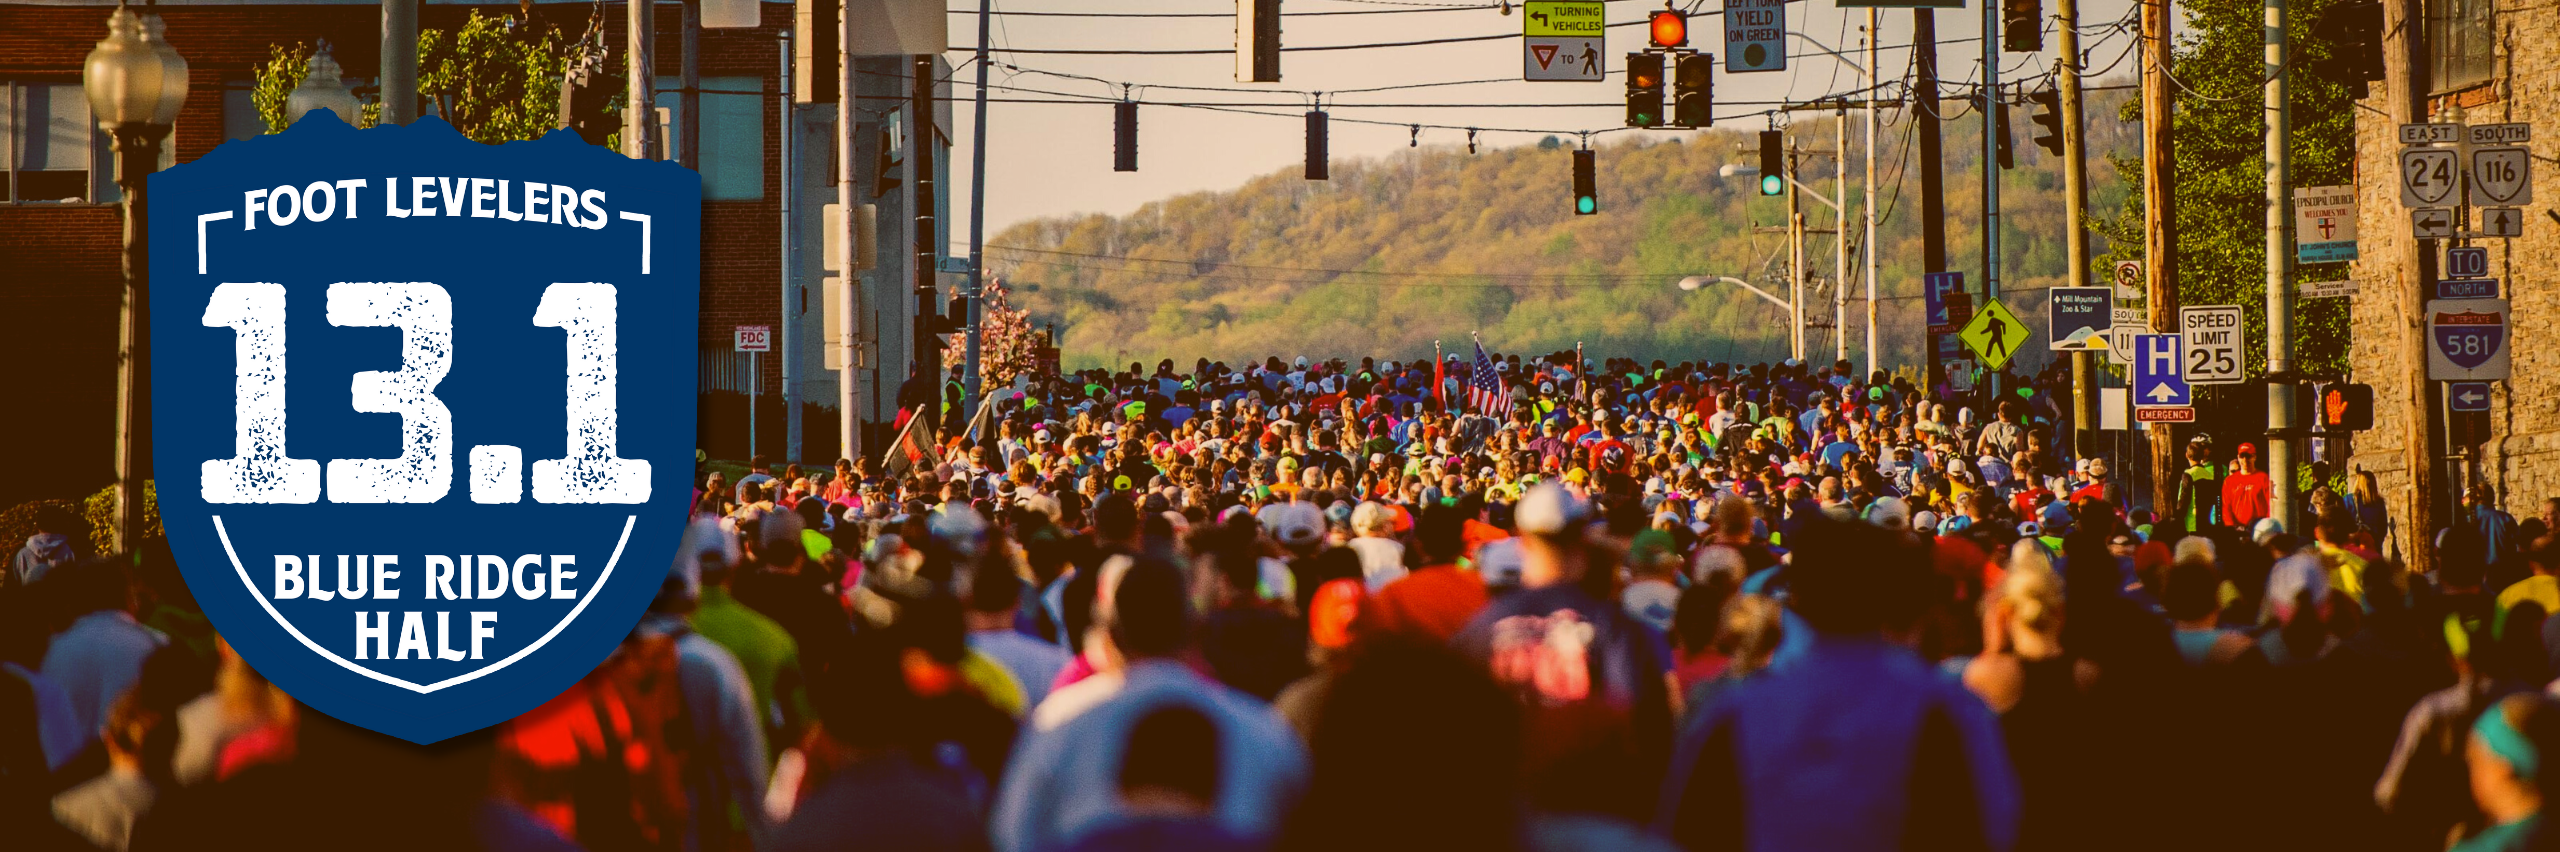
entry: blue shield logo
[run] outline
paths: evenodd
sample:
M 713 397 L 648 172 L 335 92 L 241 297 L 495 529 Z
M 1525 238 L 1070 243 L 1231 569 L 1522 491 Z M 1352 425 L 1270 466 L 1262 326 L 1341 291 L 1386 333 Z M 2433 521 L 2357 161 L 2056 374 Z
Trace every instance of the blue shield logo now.
M 188 585 L 219 632 L 258 672 L 309 706 L 356 725 L 425 744 L 500 722 L 549 700 L 604 660 L 628 634 L 664 581 L 687 509 L 693 465 L 700 216 L 700 177 L 672 163 L 630 160 L 559 130 L 541 140 L 485 146 L 436 119 L 359 131 L 318 110 L 285 133 L 236 141 L 149 180 L 154 459 L 163 524 Z
M 2432 326 L 2435 344 L 2448 360 L 2465 369 L 2478 369 L 2501 350 L 2506 328 L 2502 313 L 2469 311 L 2453 312 L 2438 311 Z

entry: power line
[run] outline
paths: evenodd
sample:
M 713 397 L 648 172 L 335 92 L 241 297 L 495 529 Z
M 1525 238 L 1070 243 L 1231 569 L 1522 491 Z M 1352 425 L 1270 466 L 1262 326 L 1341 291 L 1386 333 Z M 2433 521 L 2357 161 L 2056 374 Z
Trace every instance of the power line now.
M 1002 17 L 1037 17 L 1115 19 L 1216 19 L 1233 20 L 1237 15 L 1233 12 L 1092 12 L 1070 11 L 999 11 L 992 14 Z M 1478 12 L 1498 9 L 1495 5 L 1436 5 L 1423 7 L 1362 10 L 1346 10 L 1282 13 L 1283 18 L 1427 13 L 1442 12 Z M 954 15 L 976 15 L 977 9 L 948 9 L 946 13 Z

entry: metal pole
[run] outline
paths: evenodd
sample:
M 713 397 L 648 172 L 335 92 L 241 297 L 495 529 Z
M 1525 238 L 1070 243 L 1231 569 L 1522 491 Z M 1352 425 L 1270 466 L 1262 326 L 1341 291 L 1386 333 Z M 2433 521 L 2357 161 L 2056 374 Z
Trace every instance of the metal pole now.
M 1846 209 L 1848 165 L 1847 130 L 1848 112 L 1845 103 L 1837 108 L 1835 116 L 1835 145 L 1833 152 L 1835 179 L 1833 206 L 1835 213 L 1834 241 L 1835 245 L 1835 266 L 1833 282 L 1835 362 L 1847 360 L 1847 294 L 1848 248 L 1846 239 L 1848 234 Z
M 1878 56 L 1878 10 L 1869 6 L 1866 39 L 1867 45 L 1866 68 L 1869 91 L 1866 97 L 1865 131 L 1867 152 L 1863 189 L 1866 315 L 1865 330 L 1866 373 L 1871 377 L 1879 368 L 1877 316 L 1877 292 L 1878 264 L 1876 254 L 1876 211 L 1875 207 L 1877 110 Z
M 2459 501 L 2441 502 L 2446 496 L 2435 447 L 2446 433 L 2442 409 L 2426 370 L 2428 341 L 2423 327 L 2415 322 L 2394 323 L 2397 339 L 2393 344 L 2400 356 L 2399 375 L 2408 397 L 2403 412 L 2402 460 L 2409 477 L 2398 542 L 2412 572 L 2431 573 L 2438 569 L 2435 548 L 2422 545 Z M 2385 108 L 2392 123 L 2412 123 L 2426 120 L 2426 94 L 2431 87 L 2418 33 L 2423 7 L 2419 0 L 2385 2 Z M 2384 304 L 2397 308 L 2401 317 L 2420 317 L 2434 277 L 2434 241 L 2412 239 L 2396 241 L 2396 276 L 2390 284 L 2398 297 Z
M 1982 123 L 1982 154 L 1980 161 L 1983 177 L 1983 221 L 1984 303 L 1975 308 L 1986 311 L 1990 303 L 1998 300 L 2000 264 L 1999 173 L 1997 158 L 2001 4 L 1984 0 L 1983 8 L 1982 65 L 1981 99 L 1979 107 Z M 2000 390 L 1999 371 L 1985 370 L 1985 399 L 1996 399 Z
M 680 19 L 680 76 L 679 111 L 682 116 L 678 132 L 677 160 L 686 168 L 699 170 L 700 114 L 699 38 L 701 29 L 701 0 L 682 0 Z
M 653 92 L 653 0 L 626 0 L 627 32 L 626 107 L 623 113 L 622 147 L 625 156 L 636 159 L 651 159 L 649 142 L 655 122 Z
M 118 184 L 122 191 L 124 296 L 119 339 L 117 426 L 115 445 L 117 515 L 114 540 L 119 551 L 132 552 L 138 547 L 144 530 L 144 487 L 150 468 L 146 443 L 150 429 L 148 209 L 147 176 L 158 167 L 160 147 L 171 127 L 136 123 L 117 126 L 110 135 L 119 159 Z
M 869 314 L 857 261 L 860 211 L 855 188 L 856 179 L 858 114 L 853 50 L 855 35 L 852 15 L 837 14 L 837 105 L 835 113 L 836 193 L 839 215 L 837 261 L 841 317 L 838 387 L 838 445 L 840 458 L 864 458 L 863 426 L 865 418 L 860 379 L 866 353 L 864 331 Z
M 406 125 L 418 117 L 418 80 L 419 0 L 382 0 L 381 64 L 381 122 L 390 125 Z
M 1790 269 L 1791 299 L 1791 358 L 1801 364 L 1805 357 L 1804 292 L 1805 287 L 1804 250 L 1804 218 L 1800 209 L 1799 186 L 1796 176 L 1800 160 L 1800 153 L 1794 140 L 1791 136 L 1788 140 L 1786 193 L 1789 209 Z
M 964 384 L 964 411 L 974 411 L 979 403 L 982 379 L 983 331 L 983 249 L 985 220 L 987 119 L 991 0 L 979 0 L 974 117 L 971 209 Z
M 932 386 L 928 399 L 916 416 L 931 416 L 928 425 L 939 427 L 943 394 L 943 373 L 940 342 L 931 321 L 944 312 L 937 290 L 937 260 L 946 248 L 937 244 L 938 195 L 934 157 L 940 134 L 935 96 L 935 56 L 921 55 L 913 57 L 910 108 L 915 120 L 908 136 L 913 150 L 910 157 L 914 206 L 912 213 L 914 278 L 916 309 L 914 316 L 914 355 L 923 375 Z
M 750 379 L 748 393 L 748 422 L 749 427 L 748 446 L 750 459 L 758 453 L 757 407 L 760 388 L 760 353 L 750 351 Z
M 778 154 L 780 190 L 777 197 L 780 224 L 779 257 L 781 374 L 781 393 L 785 408 L 787 461 L 803 461 L 804 429 L 800 382 L 802 378 L 800 327 L 807 305 L 806 292 L 797 286 L 799 274 L 794 200 L 801 188 L 794 144 L 799 129 L 795 114 L 792 32 L 788 28 L 779 33 L 778 110 Z
M 2291 433 L 2299 424 L 2292 423 L 2292 299 L 2289 286 L 2289 180 L 2287 88 L 2285 17 L 2285 0 L 2264 0 L 2265 85 L 2263 103 L 2265 166 L 2266 335 L 2269 472 L 2270 513 L 2289 531 L 2301 533 L 2296 504 L 2295 440 Z

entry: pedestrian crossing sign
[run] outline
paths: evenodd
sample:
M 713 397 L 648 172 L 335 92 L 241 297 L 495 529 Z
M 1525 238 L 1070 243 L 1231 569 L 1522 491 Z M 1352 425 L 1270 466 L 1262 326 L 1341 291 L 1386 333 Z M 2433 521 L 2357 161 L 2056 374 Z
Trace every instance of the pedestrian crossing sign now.
M 1986 299 L 1983 305 L 1957 334 L 1968 348 L 1979 356 L 1984 367 L 1995 371 L 2004 369 L 2013 358 L 2019 348 L 2030 336 L 2030 331 L 2013 313 L 1997 300 Z

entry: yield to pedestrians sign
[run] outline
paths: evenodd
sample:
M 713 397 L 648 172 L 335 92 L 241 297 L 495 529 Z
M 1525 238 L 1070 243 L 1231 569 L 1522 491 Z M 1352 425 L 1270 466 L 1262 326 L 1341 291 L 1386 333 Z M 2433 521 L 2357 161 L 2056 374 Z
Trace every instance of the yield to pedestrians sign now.
M 1983 306 L 1959 332 L 1959 337 L 1968 348 L 1979 356 L 1985 368 L 1995 371 L 2005 368 L 2030 336 L 2029 329 L 1998 300 L 1986 300 Z
M 2133 392 L 2136 405 L 2142 407 L 2186 406 L 2192 404 L 2191 388 L 2183 373 L 2183 337 L 2175 334 L 2143 334 L 2132 336 L 2135 343 L 2135 378 Z

